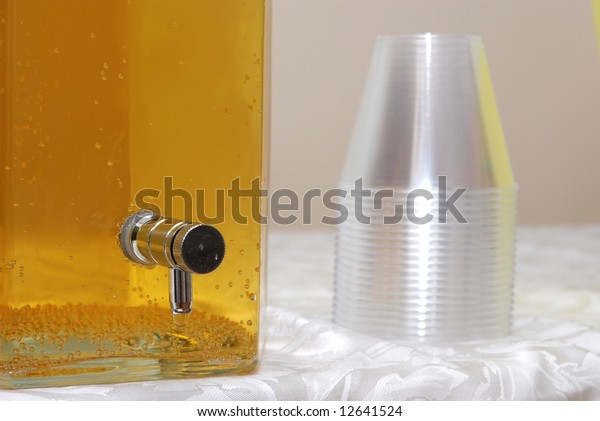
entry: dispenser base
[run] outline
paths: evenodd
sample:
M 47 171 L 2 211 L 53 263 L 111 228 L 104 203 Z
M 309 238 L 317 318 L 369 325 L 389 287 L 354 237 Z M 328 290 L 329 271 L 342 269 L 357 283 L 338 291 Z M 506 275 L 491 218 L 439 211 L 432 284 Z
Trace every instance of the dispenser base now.
M 251 373 L 257 367 L 257 360 L 240 362 L 240 364 L 221 364 L 207 365 L 205 361 L 197 362 L 185 360 L 163 360 L 147 358 L 101 358 L 53 367 L 24 374 L 6 375 L 0 376 L 0 389 L 17 389 L 82 385 L 117 383 L 174 379 L 189 379 L 214 375 L 235 374 L 241 375 Z

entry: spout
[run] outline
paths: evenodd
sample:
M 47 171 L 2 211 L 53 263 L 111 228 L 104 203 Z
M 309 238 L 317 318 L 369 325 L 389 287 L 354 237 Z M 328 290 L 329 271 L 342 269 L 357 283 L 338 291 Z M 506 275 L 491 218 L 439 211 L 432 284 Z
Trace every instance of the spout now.
M 163 218 L 148 210 L 142 210 L 129 216 L 122 225 L 119 237 L 119 243 L 124 254 L 133 262 L 147 266 L 153 266 L 158 265 L 170 268 L 170 304 L 173 315 L 188 315 L 192 310 L 192 274 L 204 274 L 214 271 L 222 262 L 225 252 L 225 242 L 220 232 L 215 228 L 211 226 Z
M 192 310 L 192 277 L 191 273 L 179 269 L 171 268 L 170 271 L 170 303 L 173 314 L 189 314 Z

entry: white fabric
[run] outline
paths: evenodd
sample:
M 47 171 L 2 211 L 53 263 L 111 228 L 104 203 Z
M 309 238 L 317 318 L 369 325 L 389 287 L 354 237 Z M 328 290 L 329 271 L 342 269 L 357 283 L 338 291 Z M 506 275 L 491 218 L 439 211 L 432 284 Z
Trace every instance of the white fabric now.
M 600 399 L 600 226 L 523 228 L 519 230 L 514 334 L 507 338 L 448 348 L 413 348 L 397 343 L 381 340 L 337 327 L 331 323 L 331 309 L 333 274 L 333 232 L 272 232 L 270 237 L 269 296 L 266 327 L 267 339 L 260 367 L 253 375 L 206 378 L 195 380 L 163 381 L 110 385 L 6 391 L 0 391 L 0 399 L 131 400 L 317 400 L 502 399 Z

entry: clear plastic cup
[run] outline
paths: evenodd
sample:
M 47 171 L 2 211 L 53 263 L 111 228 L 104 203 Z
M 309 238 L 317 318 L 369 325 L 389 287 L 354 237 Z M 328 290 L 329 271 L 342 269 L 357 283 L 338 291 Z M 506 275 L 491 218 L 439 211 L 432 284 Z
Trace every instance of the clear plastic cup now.
M 358 179 L 371 196 L 357 200 L 349 195 L 339 203 L 348 210 L 349 219 L 338 227 L 337 242 L 334 320 L 340 325 L 390 339 L 433 344 L 497 337 L 508 334 L 511 326 L 517 192 L 498 114 L 482 42 L 478 36 L 416 34 L 378 37 L 363 98 L 340 187 L 348 192 L 355 187 Z M 462 195 L 449 205 L 447 198 L 463 188 Z M 373 199 L 377 191 L 389 192 L 379 202 Z M 460 213 L 458 217 L 447 209 L 453 206 Z M 403 218 L 398 218 L 398 206 L 402 206 Z M 419 199 L 409 199 L 415 191 Z

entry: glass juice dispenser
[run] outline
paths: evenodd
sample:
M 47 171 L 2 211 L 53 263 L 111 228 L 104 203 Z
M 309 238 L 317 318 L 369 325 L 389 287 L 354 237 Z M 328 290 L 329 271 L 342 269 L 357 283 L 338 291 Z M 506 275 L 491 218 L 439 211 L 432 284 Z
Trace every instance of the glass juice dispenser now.
M 193 377 L 222 373 L 248 373 L 257 365 L 260 292 L 264 268 L 260 189 L 265 187 L 265 47 L 267 6 L 263 0 L 0 0 L 0 388 L 17 388 Z

